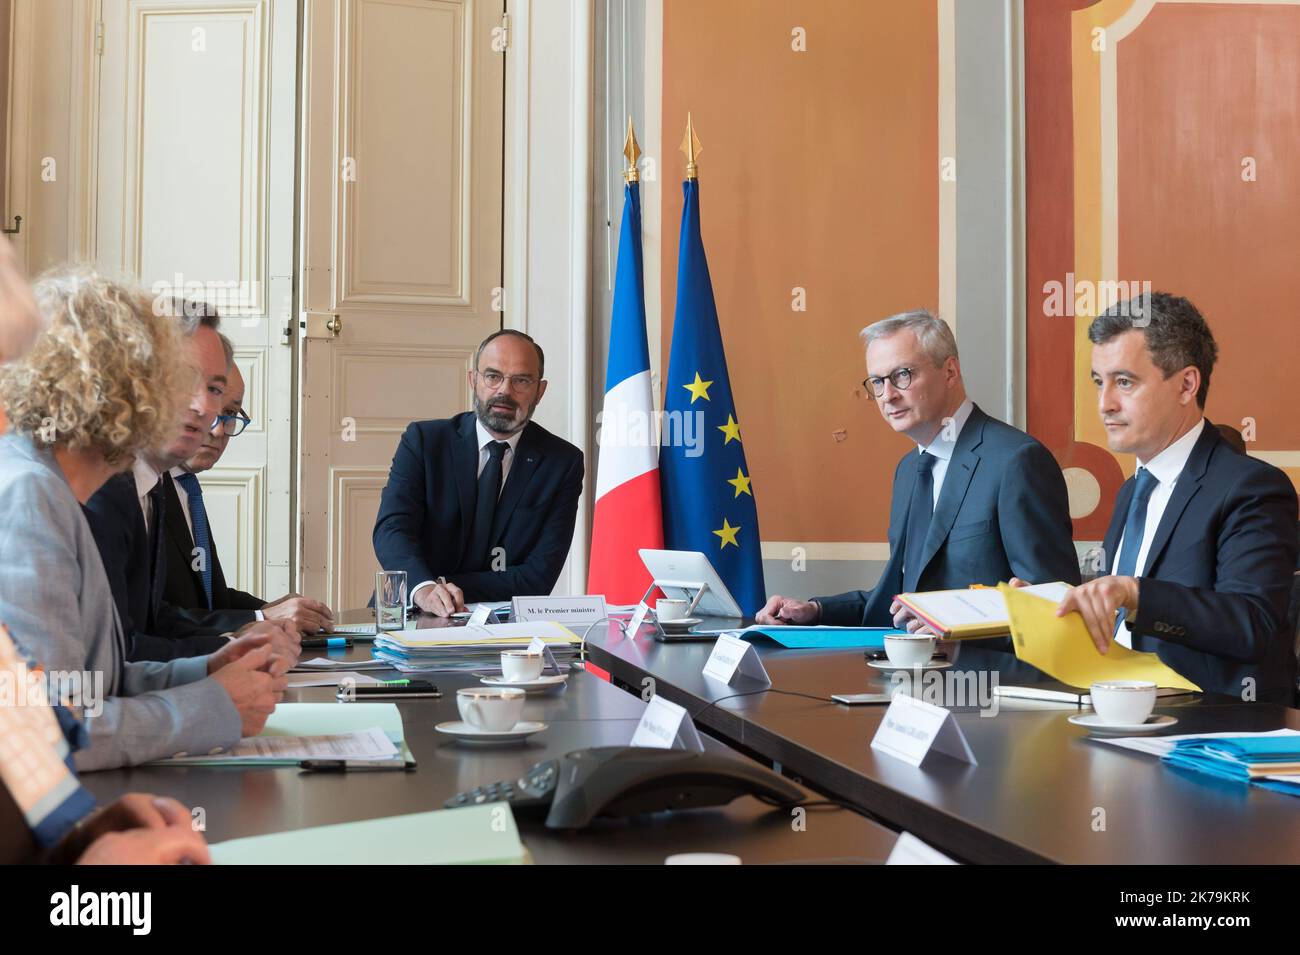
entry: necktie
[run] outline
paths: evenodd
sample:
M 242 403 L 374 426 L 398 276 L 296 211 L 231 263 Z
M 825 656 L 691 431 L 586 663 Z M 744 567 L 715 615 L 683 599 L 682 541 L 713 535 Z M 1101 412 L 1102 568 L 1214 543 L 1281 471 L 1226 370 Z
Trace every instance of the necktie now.
M 184 490 L 188 500 L 190 517 L 193 530 L 193 542 L 201 557 L 201 576 L 208 610 L 213 608 L 212 584 L 212 574 L 213 560 L 209 525 L 203 501 L 202 490 L 197 477 L 192 473 L 186 472 L 175 479 Z
M 916 585 L 922 569 L 920 563 L 933 512 L 933 479 L 932 470 L 936 459 L 934 455 L 922 451 L 909 505 L 904 554 L 905 579 L 910 581 L 909 588 Z
M 165 482 L 170 481 L 170 475 L 165 473 L 149 492 L 151 512 L 148 541 L 151 564 L 150 569 L 150 597 L 149 616 L 145 624 L 149 632 L 153 632 L 165 583 L 165 573 L 163 545 L 164 541 L 163 528 L 166 517 L 166 507 Z
M 488 444 L 489 457 L 478 480 L 475 514 L 469 538 L 470 542 L 466 555 L 467 561 L 466 570 L 488 570 L 488 555 L 492 525 L 502 481 L 502 465 L 504 453 L 509 446 L 507 442 L 495 441 Z
M 1132 576 L 1136 574 L 1138 556 L 1143 542 L 1149 499 L 1158 482 L 1146 468 L 1138 468 L 1135 477 L 1135 489 L 1128 508 L 1119 560 L 1114 573 L 1118 576 Z M 1118 632 L 1120 625 L 1125 619 L 1126 612 L 1122 607 L 1117 616 L 1114 632 Z

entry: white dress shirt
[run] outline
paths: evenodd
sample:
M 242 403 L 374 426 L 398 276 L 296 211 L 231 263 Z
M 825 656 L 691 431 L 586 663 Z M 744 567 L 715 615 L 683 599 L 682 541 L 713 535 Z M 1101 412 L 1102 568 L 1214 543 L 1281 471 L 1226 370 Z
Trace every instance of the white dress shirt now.
M 939 433 L 928 446 L 918 446 L 918 453 L 928 453 L 936 459 L 932 467 L 933 494 L 932 509 L 937 507 L 944 479 L 958 438 L 973 409 L 973 402 L 967 397 L 952 416 L 953 428 L 941 428 Z M 950 431 L 950 438 L 945 435 L 945 431 Z
M 152 502 L 149 495 L 161 479 L 161 474 L 152 467 L 142 455 L 137 455 L 133 463 L 132 472 L 135 480 L 138 498 L 147 531 L 151 531 L 153 524 Z
M 521 429 L 505 439 L 500 439 L 492 435 L 484 426 L 480 420 L 476 420 L 476 431 L 478 443 L 479 457 L 476 476 L 480 476 L 490 457 L 489 445 L 494 442 L 504 440 L 508 446 L 502 455 L 501 470 L 501 484 L 498 490 L 498 497 L 508 478 L 517 446 L 524 429 Z M 408 594 L 408 606 L 414 606 L 415 593 L 428 586 L 432 586 L 437 581 L 425 580 L 411 588 Z
M 1171 497 L 1177 481 L 1184 468 L 1191 453 L 1205 426 L 1205 421 L 1203 417 L 1189 431 L 1147 462 L 1137 461 L 1138 467 L 1145 467 L 1157 483 L 1151 492 L 1148 502 L 1141 546 L 1137 556 L 1135 576 L 1141 577 L 1145 569 L 1149 550 L 1161 519 Z M 1132 647 L 1131 637 L 1126 622 L 1122 622 L 1116 633 L 1115 641 L 1126 647 Z M 1111 569 L 1112 574 L 1116 573 L 1124 541 L 1121 535 Z

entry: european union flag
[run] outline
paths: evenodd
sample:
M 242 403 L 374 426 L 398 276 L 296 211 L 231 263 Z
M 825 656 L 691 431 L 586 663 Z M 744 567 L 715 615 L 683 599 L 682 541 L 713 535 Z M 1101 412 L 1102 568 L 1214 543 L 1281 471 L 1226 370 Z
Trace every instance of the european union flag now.
M 661 433 L 660 468 L 665 545 L 668 549 L 698 551 L 706 554 L 745 613 L 753 615 L 765 602 L 757 511 L 729 376 L 700 228 L 698 180 L 688 178 L 683 185 L 685 201 L 680 236 L 676 306 Z

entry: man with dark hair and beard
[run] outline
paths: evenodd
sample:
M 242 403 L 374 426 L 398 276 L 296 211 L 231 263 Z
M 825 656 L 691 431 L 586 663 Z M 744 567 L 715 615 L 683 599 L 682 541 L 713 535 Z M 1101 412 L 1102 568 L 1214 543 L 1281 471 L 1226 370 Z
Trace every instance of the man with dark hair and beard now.
M 464 609 L 467 602 L 507 600 L 516 595 L 548 594 L 556 583 L 572 542 L 584 471 L 583 452 L 530 420 L 546 390 L 543 349 L 528 335 L 507 328 L 489 335 L 479 346 L 468 379 L 474 408 L 449 419 L 412 422 L 401 437 L 383 493 L 373 535 L 375 553 L 384 571 L 406 571 L 411 605 L 425 612 L 445 617 Z

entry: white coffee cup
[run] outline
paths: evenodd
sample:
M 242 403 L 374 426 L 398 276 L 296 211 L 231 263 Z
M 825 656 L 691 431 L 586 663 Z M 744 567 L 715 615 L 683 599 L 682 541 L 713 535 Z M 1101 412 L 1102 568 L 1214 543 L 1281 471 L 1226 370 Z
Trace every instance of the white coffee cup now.
M 913 667 L 927 664 L 933 656 L 937 638 L 933 635 L 920 634 L 894 635 L 884 636 L 884 644 L 886 655 L 892 665 L 900 667 Z
M 689 603 L 687 599 L 671 598 L 659 598 L 656 603 L 656 616 L 659 621 L 674 621 L 685 618 Z
M 1146 721 L 1152 713 L 1157 697 L 1157 686 L 1155 682 L 1144 681 L 1118 680 L 1093 683 L 1090 689 L 1091 704 L 1098 717 L 1105 723 L 1112 724 L 1137 725 Z
M 526 697 L 524 690 L 517 688 L 493 687 L 470 687 L 457 690 L 457 706 L 463 721 L 480 730 L 502 732 L 512 729 L 519 721 Z
M 512 683 L 533 681 L 540 677 L 544 664 L 544 659 L 542 653 L 530 653 L 526 650 L 506 650 L 501 652 L 501 667 L 504 680 Z

